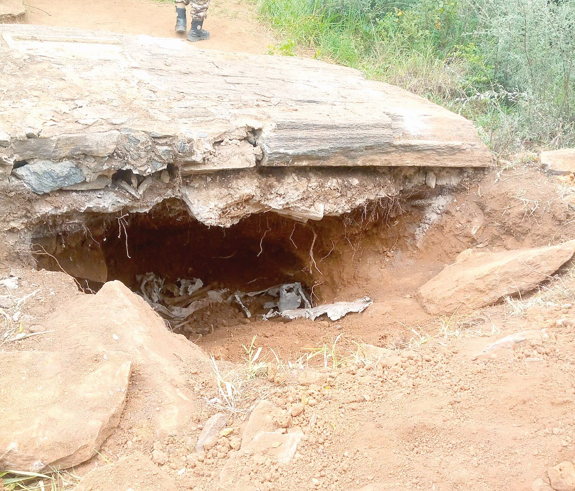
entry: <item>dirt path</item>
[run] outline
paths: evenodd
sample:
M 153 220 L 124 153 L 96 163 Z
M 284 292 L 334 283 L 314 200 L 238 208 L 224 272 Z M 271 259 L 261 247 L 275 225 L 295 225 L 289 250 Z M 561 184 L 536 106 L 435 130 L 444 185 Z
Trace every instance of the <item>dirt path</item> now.
M 87 2 L 79 0 L 29 0 L 26 5 L 27 11 L 26 21 L 30 24 L 58 26 L 102 30 L 126 34 L 140 34 L 161 37 L 175 37 L 174 28 L 175 18 L 174 5 L 170 2 L 156 2 L 149 0 L 99 0 L 95 2 Z M 210 6 L 209 17 L 204 25 L 211 32 L 211 39 L 197 45 L 203 49 L 264 54 L 268 52 L 268 47 L 273 44 L 273 38 L 264 26 L 258 22 L 253 8 L 240 0 L 214 0 Z

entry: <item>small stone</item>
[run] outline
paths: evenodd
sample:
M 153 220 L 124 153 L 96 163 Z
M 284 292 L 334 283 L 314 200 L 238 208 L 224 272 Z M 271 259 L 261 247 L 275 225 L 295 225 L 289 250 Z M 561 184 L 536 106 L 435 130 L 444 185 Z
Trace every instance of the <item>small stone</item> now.
M 575 491 L 575 468 L 572 462 L 566 461 L 548 469 L 548 474 L 551 486 L 554 491 Z
M 538 477 L 533 483 L 531 487 L 531 491 L 552 491 L 552 489 L 543 479 L 539 478 Z
M 168 184 L 170 181 L 170 175 L 168 171 L 167 170 L 163 170 L 160 174 L 160 179 L 163 183 Z
M 0 308 L 5 309 L 9 309 L 13 307 L 14 307 L 15 303 L 13 299 L 12 298 L 8 296 L 0 295 Z
M 220 437 L 220 432 L 227 426 L 227 417 L 223 414 L 219 413 L 208 419 L 198 439 L 198 442 L 195 448 L 197 452 L 203 451 L 204 449 L 209 450 L 214 446 Z
M 432 171 L 428 171 L 426 175 L 426 177 L 425 181 L 427 186 L 433 189 L 436 187 L 436 176 L 434 172 Z
M 239 450 L 241 446 L 241 438 L 237 437 L 234 437 L 230 439 L 230 445 L 233 450 Z
M 291 420 L 290 414 L 286 411 L 283 411 L 277 414 L 276 414 L 275 418 L 274 418 L 277 425 L 281 428 L 287 428 L 290 426 Z
M 154 450 L 152 453 L 152 461 L 157 464 L 159 465 L 163 465 L 167 463 L 168 459 L 168 457 L 166 453 L 160 450 Z
M 300 404 L 295 404 L 291 409 L 291 413 L 292 417 L 296 417 L 300 415 L 304 410 L 304 405 Z

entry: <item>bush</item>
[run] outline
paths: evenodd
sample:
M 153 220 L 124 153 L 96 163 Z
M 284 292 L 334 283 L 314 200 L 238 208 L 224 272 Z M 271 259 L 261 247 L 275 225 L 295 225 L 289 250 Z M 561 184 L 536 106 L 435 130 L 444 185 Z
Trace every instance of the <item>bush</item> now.
M 552 147 L 575 143 L 575 122 L 573 112 L 575 105 L 575 35 L 575 0 L 447 0 L 259 0 L 260 10 L 291 44 L 313 48 L 316 56 L 362 70 L 367 76 L 395 84 L 417 93 L 475 120 L 488 144 L 497 152 L 505 153 L 528 147 L 543 145 Z

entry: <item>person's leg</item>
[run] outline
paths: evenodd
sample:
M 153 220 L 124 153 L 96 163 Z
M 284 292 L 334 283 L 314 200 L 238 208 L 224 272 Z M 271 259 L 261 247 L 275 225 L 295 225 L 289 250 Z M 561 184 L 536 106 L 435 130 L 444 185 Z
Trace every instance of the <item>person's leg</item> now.
M 186 34 L 187 30 L 186 7 L 189 3 L 190 0 L 175 0 L 175 2 L 177 17 L 175 29 L 176 33 L 181 34 Z
M 209 39 L 209 32 L 203 29 L 203 22 L 207 16 L 207 12 L 210 0 L 190 0 L 190 11 L 192 18 L 192 25 L 187 40 L 193 42 Z

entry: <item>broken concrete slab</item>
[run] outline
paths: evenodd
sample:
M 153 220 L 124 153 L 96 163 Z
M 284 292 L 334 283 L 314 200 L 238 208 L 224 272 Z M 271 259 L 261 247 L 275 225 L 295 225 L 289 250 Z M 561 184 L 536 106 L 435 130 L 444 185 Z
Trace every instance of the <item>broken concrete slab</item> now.
M 46 160 L 39 160 L 32 163 L 19 167 L 13 171 L 13 174 L 20 179 L 34 192 L 38 194 L 43 194 L 76 185 L 84 182 L 86 178 L 82 171 L 75 164 L 70 161 L 55 162 Z
M 118 461 L 112 464 L 97 467 L 84 476 L 74 491 L 110 491 L 110 489 L 122 490 L 151 491 L 176 491 L 178 488 L 170 476 L 153 464 L 149 458 L 138 452 L 134 452 L 133 454 Z
M 567 149 L 562 149 L 550 151 L 543 151 L 540 156 L 541 160 L 541 164 L 545 167 L 545 169 L 554 174 L 563 175 L 573 173 L 575 173 L 575 148 L 565 148 Z
M 0 421 L 0 470 L 14 469 L 37 472 L 47 469 L 63 469 L 75 466 L 93 457 L 105 439 L 109 437 L 118 424 L 124 407 L 131 370 L 131 363 L 126 355 L 111 352 L 105 356 L 96 356 L 89 352 L 75 353 L 73 357 L 63 357 L 57 352 L 0 352 Z
M 0 0 L 0 24 L 20 22 L 24 19 L 26 12 L 22 0 Z
M 95 178 L 123 168 L 141 175 L 149 175 L 172 162 L 184 175 L 256 167 L 389 167 L 486 167 L 492 165 L 492 157 L 470 122 L 424 99 L 387 84 L 368 81 L 357 71 L 312 60 L 201 51 L 180 40 L 100 33 L 52 27 L 1 26 L 0 32 L 7 43 L 0 45 L 0 55 L 4 63 L 2 84 L 9 88 L 9 97 L 21 102 L 27 93 L 27 104 L 6 104 L 2 124 L 11 141 L 7 148 L 20 159 L 71 160 Z M 188 100 L 181 86 L 194 85 L 194 101 Z M 29 133 L 27 121 L 33 121 L 38 132 Z M 61 64 L 66 63 L 66 74 L 62 77 Z
M 509 295 L 523 294 L 532 290 L 548 279 L 575 255 L 575 241 L 570 241 L 559 245 L 532 249 L 498 252 L 494 253 L 469 249 L 458 255 L 455 263 L 447 266 L 436 276 L 423 285 L 419 291 L 425 310 L 432 314 L 442 314 L 465 313 L 492 304 Z

